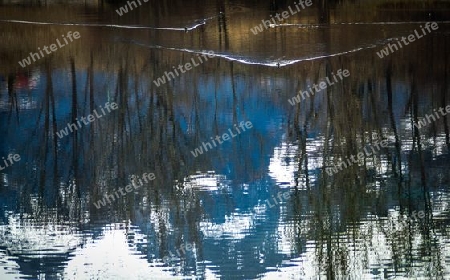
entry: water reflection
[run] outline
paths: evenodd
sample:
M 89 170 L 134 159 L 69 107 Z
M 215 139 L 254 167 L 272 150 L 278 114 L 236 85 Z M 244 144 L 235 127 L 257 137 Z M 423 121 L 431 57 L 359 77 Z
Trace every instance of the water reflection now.
M 143 7 L 133 16 L 128 14 L 119 19 L 109 18 L 114 6 L 103 6 L 104 10 L 94 15 L 76 5 L 72 7 L 82 19 L 69 14 L 68 8 L 49 8 L 50 20 L 39 14 L 31 16 L 16 7 L 5 6 L 0 30 L 5 37 L 21 38 L 2 43 L 0 51 L 5 59 L 0 67 L 0 157 L 17 151 L 22 160 L 0 173 L 0 255 L 1 279 L 25 278 L 86 279 L 219 279 L 273 279 L 277 277 L 292 279 L 380 279 L 397 277 L 438 279 L 450 276 L 449 202 L 448 152 L 450 145 L 448 117 L 442 118 L 419 130 L 414 125 L 419 118 L 449 104 L 448 81 L 448 8 L 430 13 L 433 20 L 440 20 L 439 30 L 382 60 L 375 53 L 388 42 L 407 34 L 431 16 L 418 11 L 408 19 L 403 12 L 380 4 L 376 14 L 354 13 L 356 6 L 316 6 L 299 17 L 255 36 L 248 30 L 275 9 L 282 9 L 289 5 L 251 7 L 219 1 L 199 8 L 189 2 L 183 7 L 186 14 L 179 18 L 158 4 Z M 74 27 L 82 34 L 80 40 L 23 69 L 16 62 Z M 205 140 L 220 134 L 242 120 L 252 121 L 253 128 L 198 157 L 190 153 Z M 287 101 L 300 91 L 329 77 L 336 69 L 349 69 L 351 76 L 293 106 Z M 60 139 L 55 133 L 107 102 L 117 102 L 119 109 Z M 176 65 L 188 62 L 203 50 L 214 50 L 215 57 L 159 87 L 152 82 Z M 155 173 L 155 180 L 99 209 L 93 203 L 128 184 L 132 175 Z M 325 169 L 381 140 L 387 141 L 387 147 L 364 157 L 362 161 L 331 175 Z M 167 264 L 163 260 L 187 244 L 192 244 L 194 249 L 183 251 Z M 174 29 L 168 33 L 154 28 L 162 27 Z M 123 30 L 120 26 L 147 27 Z M 166 1 L 176 7 L 181 1 Z M 420 211 L 424 217 L 410 218 Z M 149 10 L 155 17 L 143 15 Z

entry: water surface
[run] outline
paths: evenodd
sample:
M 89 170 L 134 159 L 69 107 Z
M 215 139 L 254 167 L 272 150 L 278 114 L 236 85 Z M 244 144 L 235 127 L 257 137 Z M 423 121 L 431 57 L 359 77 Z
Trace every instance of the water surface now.
M 449 81 L 450 5 L 446 2 L 403 5 L 387 1 L 315 5 L 256 35 L 249 30 L 274 13 L 287 10 L 290 2 L 252 4 L 220 1 L 203 4 L 176 0 L 144 5 L 120 17 L 114 11 L 122 4 L 96 3 L 0 5 L 0 141 L 0 158 L 19 153 L 21 159 L 0 172 L 0 279 L 412 279 L 446 279 L 450 277 L 449 192 L 449 153 L 450 143 L 448 115 L 418 129 L 413 125 L 434 110 L 450 105 Z M 436 21 L 440 28 L 382 59 L 375 53 L 430 21 Z M 82 37 L 24 68 L 17 62 L 70 32 L 78 31 Z M 350 76 L 292 106 L 287 100 L 341 70 L 348 69 Z M 118 108 L 60 139 L 56 133 L 109 102 L 118 103 Z M 222 135 L 243 121 L 250 121 L 253 127 L 195 157 L 191 152 L 217 135 Z M 142 178 L 144 173 L 154 173 L 156 179 L 98 209 L 98 201 L 128 185 L 134 177 Z M 158 86 L 154 80 L 212 50 L 214 57 Z M 326 169 L 377 144 L 383 139 L 388 145 L 332 175 Z

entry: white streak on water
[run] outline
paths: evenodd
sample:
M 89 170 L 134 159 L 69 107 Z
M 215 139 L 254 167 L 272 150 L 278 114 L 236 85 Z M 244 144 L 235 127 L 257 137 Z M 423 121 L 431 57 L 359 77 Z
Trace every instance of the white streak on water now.
M 27 24 L 40 25 L 47 25 L 70 26 L 93 27 L 115 28 L 122 29 L 146 29 L 157 30 L 180 31 L 190 31 L 207 24 L 207 21 L 211 20 L 218 17 L 222 15 L 222 12 L 220 14 L 203 19 L 195 20 L 194 22 L 183 27 L 154 27 L 148 26 L 126 25 L 108 24 L 86 23 L 69 23 L 47 22 L 30 21 L 20 20 L 8 20 L 0 19 L 0 22 L 11 23 Z
M 324 24 L 300 24 L 302 23 L 296 24 L 286 23 L 274 24 L 270 24 L 271 29 L 272 28 L 279 27 L 288 27 L 309 28 L 327 28 L 334 25 L 411 25 L 424 24 L 428 22 L 434 22 L 431 20 L 429 21 L 425 21 L 403 22 L 347 22 Z M 446 24 L 450 23 L 450 21 L 434 21 L 435 22 L 439 24 Z
M 331 57 L 343 55 L 356 52 L 367 49 L 374 48 L 378 45 L 372 44 L 360 47 L 347 51 L 330 54 L 309 57 L 294 59 L 283 59 L 282 57 L 277 59 L 273 59 L 259 60 L 256 58 L 247 57 L 242 55 L 234 54 L 218 53 L 214 52 L 212 55 L 231 61 L 235 61 L 241 63 L 251 65 L 258 65 L 272 67 L 282 67 L 294 64 L 300 62 L 305 61 L 309 61 L 318 59 Z M 129 43 L 148 48 L 155 49 L 160 49 L 177 51 L 189 53 L 200 54 L 211 54 L 204 50 L 202 51 L 183 48 L 167 47 L 162 46 L 158 45 L 147 45 L 133 40 L 131 41 L 123 41 L 121 41 L 125 43 Z

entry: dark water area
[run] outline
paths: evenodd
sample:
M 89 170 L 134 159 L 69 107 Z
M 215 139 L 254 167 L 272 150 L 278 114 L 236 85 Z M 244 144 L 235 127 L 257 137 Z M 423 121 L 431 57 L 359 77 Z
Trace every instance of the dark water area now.
M 450 111 L 450 1 L 312 1 L 312 5 L 281 21 L 273 20 L 255 34 L 257 25 L 295 7 L 294 1 L 140 1 L 142 5 L 119 16 L 116 11 L 127 2 L 77 1 L 61 4 L 45 1 L 0 1 L 0 212 L 0 279 L 450 279 L 450 191 L 449 187 Z M 304 99 L 294 100 L 303 90 Z M 411 35 L 415 41 L 404 42 Z M 436 21 L 437 29 L 429 27 Z

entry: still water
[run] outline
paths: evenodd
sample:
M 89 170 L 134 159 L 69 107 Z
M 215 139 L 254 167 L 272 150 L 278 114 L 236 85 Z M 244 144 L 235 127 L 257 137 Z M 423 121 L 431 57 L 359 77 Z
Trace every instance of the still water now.
M 354 1 L 313 1 L 313 5 L 255 34 L 250 29 L 295 5 L 288 1 L 212 1 L 206 4 L 193 1 L 168 0 L 155 3 L 146 2 L 121 16 L 115 11 L 127 2 L 75 1 L 62 5 L 42 0 L 17 6 L 17 1 L 0 1 L 0 191 L 0 279 L 450 279 L 450 204 L 449 173 L 450 126 L 445 107 L 450 105 L 450 2 L 446 2 Z M 429 22 L 437 22 L 438 28 L 421 37 L 414 34 Z M 310 91 L 300 102 L 288 102 L 301 91 Z M 392 52 L 382 58 L 376 53 L 391 44 Z M 401 40 L 411 34 L 416 40 L 406 45 Z M 23 67 L 17 63 L 29 57 L 30 64 Z

